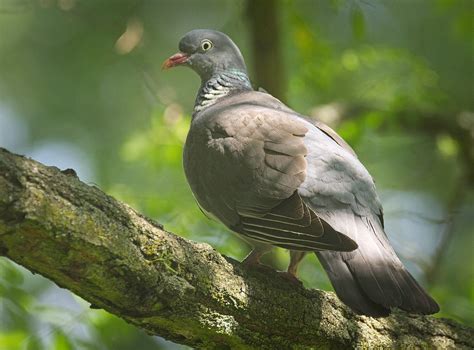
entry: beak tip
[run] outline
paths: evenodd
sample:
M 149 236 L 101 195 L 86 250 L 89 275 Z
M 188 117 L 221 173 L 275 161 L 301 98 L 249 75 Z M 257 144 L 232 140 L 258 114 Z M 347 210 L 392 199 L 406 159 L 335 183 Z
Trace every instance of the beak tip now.
M 173 67 L 185 64 L 187 61 L 189 57 L 188 55 L 180 52 L 178 52 L 170 57 L 164 61 L 161 67 L 161 70 L 167 70 Z
M 169 59 L 168 59 L 164 61 L 161 66 L 161 70 L 164 71 L 162 70 L 167 70 L 169 69 L 171 65 L 170 64 Z

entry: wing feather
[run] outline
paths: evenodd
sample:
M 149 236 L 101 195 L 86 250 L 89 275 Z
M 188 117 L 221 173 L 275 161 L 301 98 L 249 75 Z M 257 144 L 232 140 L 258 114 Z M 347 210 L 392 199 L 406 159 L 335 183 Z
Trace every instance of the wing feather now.
M 291 197 L 283 201 L 277 206 L 261 217 L 255 216 L 241 215 L 241 225 L 235 230 L 253 239 L 268 242 L 274 245 L 289 249 L 300 250 L 322 250 L 351 251 L 357 248 L 357 244 L 351 239 L 341 233 L 334 230 L 328 223 L 317 216 L 303 201 L 299 195 L 295 192 Z

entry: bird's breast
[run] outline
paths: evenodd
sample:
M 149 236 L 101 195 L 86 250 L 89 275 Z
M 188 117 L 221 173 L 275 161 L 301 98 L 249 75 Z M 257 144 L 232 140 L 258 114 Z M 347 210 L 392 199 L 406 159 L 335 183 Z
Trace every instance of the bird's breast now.
M 234 201 L 235 197 L 234 190 L 239 177 L 236 173 L 236 167 L 226 155 L 227 146 L 226 142 L 231 140 L 227 140 L 219 135 L 214 135 L 209 127 L 200 127 L 196 128 L 192 127 L 189 132 L 187 138 L 184 148 L 183 159 L 183 165 L 187 181 L 201 209 L 212 217 L 216 217 L 222 222 L 230 227 L 238 222 L 238 215 L 235 209 L 235 205 Z

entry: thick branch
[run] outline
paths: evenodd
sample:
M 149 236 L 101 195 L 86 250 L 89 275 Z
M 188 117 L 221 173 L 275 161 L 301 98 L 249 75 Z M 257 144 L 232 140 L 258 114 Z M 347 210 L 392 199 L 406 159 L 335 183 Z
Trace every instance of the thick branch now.
M 191 242 L 166 231 L 157 223 L 142 216 L 126 205 L 115 200 L 96 188 L 80 182 L 71 171 L 61 171 L 0 149 L 0 253 L 34 272 L 40 273 L 99 307 L 107 310 L 150 333 L 199 348 L 256 348 L 260 349 L 373 347 L 377 346 L 410 348 L 416 346 L 432 348 L 474 348 L 473 330 L 449 320 L 409 315 L 401 312 L 383 320 L 354 315 L 331 293 L 299 287 L 270 271 L 245 270 L 238 262 L 222 256 L 206 244 Z

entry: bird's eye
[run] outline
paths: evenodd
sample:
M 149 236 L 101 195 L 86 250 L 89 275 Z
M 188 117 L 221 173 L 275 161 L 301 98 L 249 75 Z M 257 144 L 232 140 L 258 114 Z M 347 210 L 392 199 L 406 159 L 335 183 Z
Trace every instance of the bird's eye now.
M 213 43 L 209 40 L 206 39 L 201 42 L 201 47 L 203 51 L 207 51 L 213 47 Z

